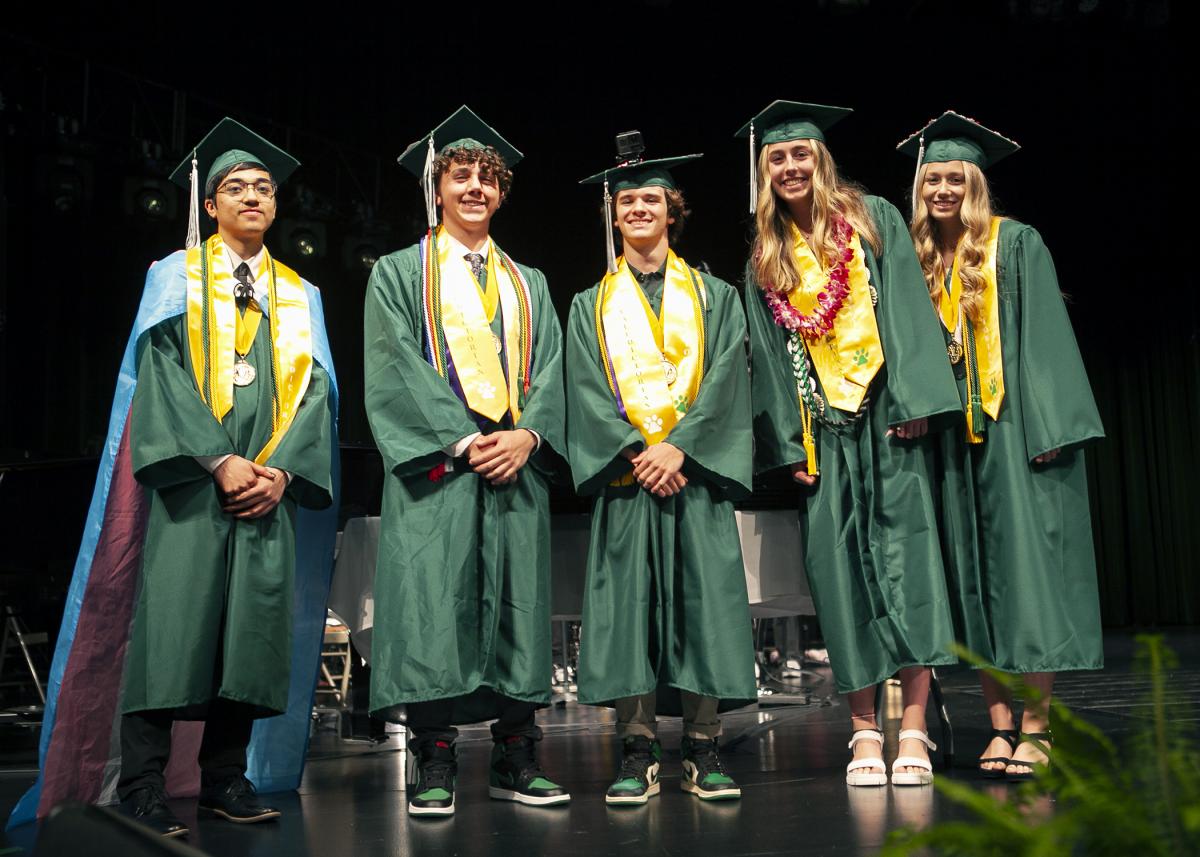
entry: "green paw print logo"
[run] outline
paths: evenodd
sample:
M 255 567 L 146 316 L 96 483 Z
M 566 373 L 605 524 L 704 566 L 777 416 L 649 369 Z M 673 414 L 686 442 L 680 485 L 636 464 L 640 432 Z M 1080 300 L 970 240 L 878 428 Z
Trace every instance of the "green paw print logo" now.
M 867 350 L 864 348 L 860 348 L 855 351 L 853 358 L 854 362 L 857 366 L 867 365 L 868 359 Z
M 992 396 L 994 396 L 997 394 L 998 386 L 995 378 L 991 378 L 989 384 L 989 391 Z
M 689 406 L 686 397 L 682 395 L 675 396 L 674 405 L 676 410 L 681 414 L 686 414 Z

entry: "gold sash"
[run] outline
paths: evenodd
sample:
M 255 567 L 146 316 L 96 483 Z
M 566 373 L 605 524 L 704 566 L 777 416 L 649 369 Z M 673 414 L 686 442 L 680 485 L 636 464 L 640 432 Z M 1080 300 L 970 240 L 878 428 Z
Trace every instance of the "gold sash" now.
M 219 233 L 186 253 L 188 344 L 197 390 L 217 420 L 222 421 L 233 406 L 233 370 L 238 337 L 239 320 L 234 297 L 234 279 Z M 295 272 L 272 259 L 264 248 L 262 270 L 269 272 L 268 309 L 272 349 L 270 356 L 273 408 L 271 438 L 253 460 L 264 464 L 282 439 L 294 419 L 311 377 L 312 355 L 309 305 L 305 287 Z
M 885 362 L 871 296 L 870 280 L 858 234 L 853 232 L 847 245 L 852 251 L 852 260 L 848 265 L 849 293 L 828 334 L 818 341 L 805 341 L 813 366 L 820 380 L 827 404 L 852 414 L 858 410 L 872 380 Z M 799 284 L 788 293 L 788 300 L 800 313 L 811 314 L 818 308 L 818 295 L 827 288 L 828 275 L 794 222 L 791 226 L 794 256 L 800 273 Z
M 494 422 L 501 422 L 506 412 L 512 412 L 514 424 L 520 419 L 521 366 L 520 327 L 522 315 L 517 292 L 519 287 L 505 267 L 498 264 L 498 251 L 489 239 L 486 247 L 488 271 L 486 290 L 481 288 L 465 259 L 451 257 L 452 242 L 440 226 L 436 242 L 440 277 L 442 326 L 460 384 L 470 409 Z M 507 381 L 497 353 L 490 324 L 498 304 L 503 310 L 504 351 L 507 367 Z
M 655 315 L 623 256 L 619 259 L 616 272 L 605 276 L 598 291 L 595 310 L 598 341 L 608 383 L 626 419 L 640 431 L 649 446 L 662 441 L 693 403 L 703 380 L 706 330 L 705 313 L 707 301 L 701 276 L 668 249 L 661 315 Z M 667 361 L 673 366 L 675 376 L 669 383 Z
M 975 345 L 974 349 L 963 347 L 967 358 L 968 392 L 979 398 L 984 412 L 996 421 L 1004 396 L 1003 360 L 999 318 L 999 302 L 997 280 L 997 252 L 999 229 L 1002 218 L 993 216 L 990 226 L 984 261 L 981 271 L 984 281 L 982 295 L 982 322 L 972 324 Z M 944 327 L 953 334 L 963 320 L 960 309 L 963 285 L 960 276 L 961 256 L 956 252 L 952 269 L 949 295 L 939 291 L 938 312 Z M 968 440 L 977 443 L 983 440 L 977 429 L 972 408 L 968 403 L 967 412 Z

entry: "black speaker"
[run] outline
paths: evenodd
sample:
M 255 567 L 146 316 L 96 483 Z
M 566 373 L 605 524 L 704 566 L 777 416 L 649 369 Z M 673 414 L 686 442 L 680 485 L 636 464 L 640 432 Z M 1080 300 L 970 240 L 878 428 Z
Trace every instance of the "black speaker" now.
M 51 811 L 39 830 L 34 851 L 35 857 L 157 857 L 207 857 L 204 853 L 177 840 L 164 838 L 112 810 L 94 805 L 78 803 L 64 803 Z

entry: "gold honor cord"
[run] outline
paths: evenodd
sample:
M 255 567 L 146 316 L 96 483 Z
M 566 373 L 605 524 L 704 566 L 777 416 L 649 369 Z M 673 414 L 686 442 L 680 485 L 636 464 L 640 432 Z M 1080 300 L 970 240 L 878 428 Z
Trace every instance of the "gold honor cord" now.
M 964 320 L 960 309 L 963 286 L 960 276 L 961 256 L 956 252 L 951 274 L 949 295 L 943 291 L 939 296 L 938 309 L 942 324 L 954 335 L 959 324 L 973 324 L 974 348 L 968 348 L 964 334 L 964 353 L 967 359 L 966 372 L 970 397 L 977 396 L 981 402 L 983 412 L 996 421 L 1004 396 L 1003 358 L 999 320 L 999 301 L 997 279 L 997 253 L 999 229 L 1002 218 L 993 216 L 989 229 L 984 262 L 981 271 L 984 281 L 982 295 L 982 322 L 978 324 Z M 973 443 L 984 442 L 969 400 L 966 410 L 968 440 Z
M 241 324 L 234 297 L 233 278 L 219 233 L 186 253 L 188 345 L 198 393 L 218 421 L 223 420 L 233 405 L 233 370 L 237 352 L 248 353 L 263 314 L 255 301 L 246 312 L 258 315 Z M 261 464 L 267 461 L 292 423 L 312 375 L 311 319 L 306 289 L 296 272 L 274 261 L 264 249 L 264 267 L 270 272 L 268 306 L 272 348 L 270 358 L 273 392 L 272 435 L 254 460 Z
M 481 289 L 466 260 L 451 256 L 451 241 L 444 237 L 444 230 L 439 226 L 437 245 L 442 297 L 442 327 L 468 408 L 498 424 L 510 410 L 515 423 L 520 417 L 520 313 L 517 305 L 516 286 L 507 273 L 501 281 L 496 257 L 500 254 L 488 239 L 488 292 Z M 506 382 L 489 321 L 488 303 L 494 318 L 497 292 L 500 306 L 504 309 L 503 323 L 510 383 Z M 493 293 L 492 302 L 487 300 L 487 293 Z
M 618 258 L 617 271 L 603 278 L 596 301 L 597 338 L 610 387 L 623 404 L 627 420 L 639 430 L 649 446 L 662 441 L 694 402 L 704 375 L 706 297 L 700 276 L 669 250 L 660 319 L 653 311 L 624 258 Z
M 885 362 L 873 305 L 870 280 L 858 234 L 852 233 L 847 246 L 852 250 L 852 259 L 848 265 L 849 293 L 828 334 L 819 340 L 807 342 L 809 356 L 820 380 L 828 405 L 853 414 L 860 406 L 871 382 Z M 791 305 L 806 316 L 818 309 L 818 295 L 828 287 L 828 275 L 799 230 L 792 224 L 793 253 L 800 273 L 799 284 L 787 295 Z

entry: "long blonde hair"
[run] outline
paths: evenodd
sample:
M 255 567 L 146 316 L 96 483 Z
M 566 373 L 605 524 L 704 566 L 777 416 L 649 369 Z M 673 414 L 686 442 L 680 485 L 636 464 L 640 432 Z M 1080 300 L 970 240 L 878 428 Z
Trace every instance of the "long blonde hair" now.
M 817 139 L 805 140 L 811 147 L 815 167 L 812 174 L 812 215 L 813 227 L 809 244 L 825 268 L 836 254 L 836 243 L 834 239 L 835 215 L 840 215 L 877 254 L 882 253 L 882 244 L 875 225 L 867 209 L 863 189 L 839 175 L 834 161 L 826 146 Z M 752 256 L 753 271 L 760 288 L 789 292 L 799 283 L 799 271 L 793 255 L 790 228 L 793 221 L 787 207 L 779 204 L 771 186 L 768 156 L 769 146 L 764 146 L 758 157 L 757 173 L 758 199 L 756 210 L 756 235 Z
M 961 306 L 965 316 L 974 322 L 979 322 L 982 309 L 982 294 L 985 284 L 982 272 L 993 213 L 992 199 L 986 177 L 981 169 L 973 163 L 963 161 L 965 192 L 959 216 L 966 229 L 956 253 L 961 257 L 959 274 L 962 285 Z M 947 272 L 940 249 L 935 239 L 936 231 L 922 192 L 917 191 L 910 232 L 923 270 L 932 302 L 937 307 L 944 292 L 944 281 Z M 921 165 L 918 180 L 918 188 L 923 187 L 929 164 Z

